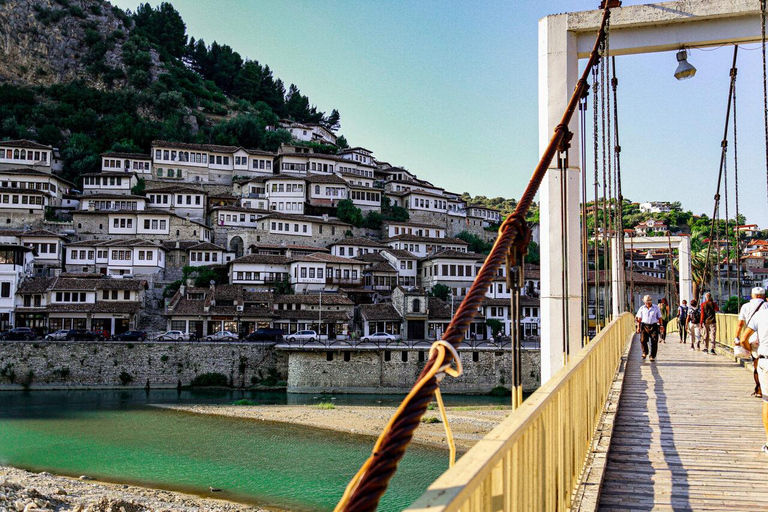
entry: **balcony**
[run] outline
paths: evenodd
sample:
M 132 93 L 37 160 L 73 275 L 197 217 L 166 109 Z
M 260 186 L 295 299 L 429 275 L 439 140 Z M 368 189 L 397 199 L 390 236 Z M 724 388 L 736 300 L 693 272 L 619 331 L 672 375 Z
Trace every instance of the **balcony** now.
M 264 193 L 248 193 L 247 196 L 248 198 L 257 199 L 266 199 L 267 197 L 268 196 Z
M 330 277 L 326 277 L 326 284 L 345 285 L 358 285 L 358 286 L 363 284 L 363 278 L 352 278 Z

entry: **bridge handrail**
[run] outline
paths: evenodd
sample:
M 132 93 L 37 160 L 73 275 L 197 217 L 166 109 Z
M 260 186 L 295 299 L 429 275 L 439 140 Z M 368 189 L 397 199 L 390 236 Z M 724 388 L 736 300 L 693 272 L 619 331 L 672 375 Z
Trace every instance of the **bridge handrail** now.
M 716 337 L 717 342 L 733 349 L 734 346 L 733 341 L 735 335 L 736 327 L 738 323 L 738 314 L 731 314 L 719 313 L 715 316 L 717 320 Z
M 634 330 L 633 314 L 624 313 L 609 324 L 563 368 L 545 383 L 514 412 L 459 459 L 455 466 L 436 480 L 419 499 L 406 510 L 412 512 L 420 511 L 531 510 L 565 510 L 569 507 L 589 450 L 591 440 L 601 414 L 624 350 Z

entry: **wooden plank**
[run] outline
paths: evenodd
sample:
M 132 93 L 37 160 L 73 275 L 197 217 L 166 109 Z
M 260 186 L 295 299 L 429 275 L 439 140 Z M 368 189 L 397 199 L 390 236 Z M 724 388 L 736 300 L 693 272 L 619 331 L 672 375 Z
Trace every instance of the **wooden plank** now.
M 633 341 L 607 459 L 607 467 L 598 509 L 605 511 L 644 510 L 768 510 L 768 459 L 759 451 L 765 440 L 760 414 L 761 401 L 750 397 L 753 381 L 740 365 L 723 357 L 692 350 L 686 345 L 679 344 L 677 334 L 669 334 L 666 344 L 660 344 L 657 362 L 641 361 L 639 339 Z

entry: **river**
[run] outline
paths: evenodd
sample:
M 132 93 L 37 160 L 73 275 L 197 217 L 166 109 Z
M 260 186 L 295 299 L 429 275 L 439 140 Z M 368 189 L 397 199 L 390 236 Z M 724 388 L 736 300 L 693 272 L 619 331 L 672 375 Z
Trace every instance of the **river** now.
M 216 497 L 272 508 L 305 511 L 332 510 L 348 481 L 369 454 L 373 441 L 368 438 L 316 429 L 230 418 L 182 413 L 155 408 L 148 404 L 205 404 L 230 403 L 241 398 L 247 398 L 258 404 L 306 404 L 334 398 L 338 404 L 395 406 L 400 398 L 389 395 L 338 395 L 334 397 L 277 393 L 216 390 L 207 391 L 140 390 L 0 392 L 0 463 L 31 470 L 74 476 L 85 474 L 101 480 L 182 491 L 210 497 L 209 486 L 223 489 Z M 382 511 L 400 510 L 417 498 L 447 467 L 446 451 L 412 444 L 380 505 Z M 506 403 L 508 398 L 448 396 L 448 405 L 495 404 Z

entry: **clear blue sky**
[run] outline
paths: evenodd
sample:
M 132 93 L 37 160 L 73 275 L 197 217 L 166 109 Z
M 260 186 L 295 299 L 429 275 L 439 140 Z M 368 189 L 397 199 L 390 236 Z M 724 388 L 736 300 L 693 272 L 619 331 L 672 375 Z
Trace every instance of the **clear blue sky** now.
M 343 117 L 341 131 L 351 144 L 369 147 L 379 159 L 405 167 L 448 190 L 490 196 L 519 197 L 538 159 L 537 124 L 537 21 L 549 13 L 593 9 L 598 1 L 566 0 L 557 3 L 526 0 L 467 2 L 444 0 L 370 2 L 366 0 L 240 1 L 175 0 L 171 2 L 185 19 L 188 35 L 230 45 L 244 57 L 265 63 L 288 85 L 293 82 L 322 110 L 338 109 Z M 672 75 L 676 65 L 674 52 L 618 58 L 622 161 L 625 197 L 634 201 L 679 200 L 687 210 L 711 215 L 718 167 L 732 52 L 731 47 L 709 50 L 693 50 L 689 60 L 699 71 L 692 80 L 677 82 Z M 768 229 L 768 215 L 762 115 L 761 58 L 756 44 L 746 47 L 752 50 L 740 52 L 738 77 L 740 204 L 749 221 Z M 137 0 L 116 0 L 112 3 L 135 11 Z M 733 161 L 728 167 L 731 189 Z

